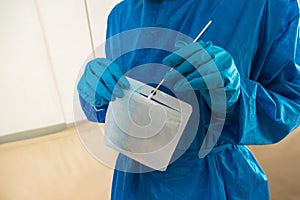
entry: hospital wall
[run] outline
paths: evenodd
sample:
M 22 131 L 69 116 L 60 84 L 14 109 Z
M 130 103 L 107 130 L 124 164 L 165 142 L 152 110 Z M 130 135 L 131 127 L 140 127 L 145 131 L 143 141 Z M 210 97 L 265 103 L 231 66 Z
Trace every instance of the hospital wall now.
M 83 66 L 84 61 L 92 53 L 91 33 L 93 45 L 97 47 L 105 41 L 106 20 L 109 12 L 115 4 L 121 0 L 87 0 L 87 11 L 83 0 L 0 0 L 0 23 L 1 27 L 0 36 L 0 41 L 1 45 L 0 52 L 0 89 L 1 93 L 0 108 L 0 136 L 12 135 L 24 132 L 29 131 L 36 129 L 51 127 L 62 128 L 74 122 L 73 111 L 73 100 L 76 83 L 80 70 Z M 87 12 L 91 23 L 91 31 L 88 27 Z M 53 132 L 53 128 L 48 131 Z
M 74 121 L 73 114 L 73 96 L 79 71 L 82 67 L 85 60 L 92 51 L 86 11 L 90 14 L 92 33 L 94 39 L 93 44 L 97 46 L 105 41 L 106 20 L 109 12 L 119 0 L 102 1 L 104 0 L 87 0 L 87 11 L 83 0 L 0 0 L 0 23 L 1 27 L 0 36 L 0 59 L 1 63 L 0 68 L 0 89 L 1 93 L 0 108 L 0 136 L 15 134 L 37 129 L 69 124 Z

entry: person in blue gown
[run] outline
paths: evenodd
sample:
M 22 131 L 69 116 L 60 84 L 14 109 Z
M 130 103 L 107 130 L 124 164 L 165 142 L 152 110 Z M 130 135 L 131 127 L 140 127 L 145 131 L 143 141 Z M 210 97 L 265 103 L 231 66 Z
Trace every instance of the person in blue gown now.
M 174 53 L 146 49 L 134 52 L 130 52 L 118 59 L 114 55 L 113 47 L 107 47 L 107 58 L 95 59 L 88 64 L 78 86 L 82 108 L 90 121 L 104 122 L 109 101 L 117 97 L 122 97 L 122 89 L 128 88 L 128 81 L 121 76 L 135 67 L 147 63 L 161 63 L 179 70 L 189 81 L 197 96 L 200 110 L 199 127 L 195 137 L 187 149 L 185 153 L 168 166 L 167 171 L 151 171 L 144 173 L 134 173 L 116 168 L 113 179 L 111 199 L 115 200 L 160 199 L 188 200 L 257 199 L 269 199 L 269 194 L 267 177 L 249 150 L 245 145 L 259 145 L 277 143 L 300 125 L 300 69 L 298 65 L 300 61 L 299 54 L 299 31 L 298 27 L 299 19 L 299 8 L 296 0 L 149 0 L 124 0 L 113 9 L 108 18 L 107 39 L 126 31 L 145 27 L 158 27 L 173 30 L 194 38 L 210 19 L 213 23 L 202 36 L 198 43 L 211 55 L 224 81 L 224 90 L 226 94 L 226 120 L 220 137 L 214 149 L 203 158 L 199 158 L 198 154 L 211 117 L 211 105 L 201 75 L 193 73 L 192 68 L 185 65 Z M 181 51 L 183 59 L 194 54 L 195 63 L 200 66 L 204 65 L 203 56 L 196 56 L 195 52 L 201 52 L 194 44 L 183 43 L 173 51 Z M 96 96 L 89 98 L 93 82 L 88 79 L 102 69 L 101 65 L 107 67 L 97 88 Z M 127 162 L 135 162 L 121 154 L 116 165 L 121 165 Z M 182 84 L 174 84 L 175 91 L 184 92 L 186 87 Z M 152 69 L 139 71 L 139 76 L 147 77 Z M 171 73 L 169 77 L 171 83 L 175 75 Z M 111 85 L 118 87 L 113 94 Z M 160 38 L 152 32 L 154 40 Z M 113 79 L 120 82 L 113 84 Z M 212 88 L 212 92 L 218 88 Z

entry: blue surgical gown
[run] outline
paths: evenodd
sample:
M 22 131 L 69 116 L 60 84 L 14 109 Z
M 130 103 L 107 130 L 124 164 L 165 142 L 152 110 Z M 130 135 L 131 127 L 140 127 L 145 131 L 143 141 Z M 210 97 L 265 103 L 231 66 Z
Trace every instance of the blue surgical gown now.
M 245 145 L 259 145 L 277 143 L 300 124 L 300 80 L 299 57 L 297 51 L 299 10 L 297 0 L 172 0 L 124 0 L 113 9 L 108 18 L 107 39 L 121 32 L 143 27 L 160 27 L 174 30 L 194 38 L 211 18 L 214 24 L 205 32 L 201 39 L 222 47 L 232 55 L 241 76 L 241 93 L 233 111 L 228 114 L 221 136 L 214 150 L 204 158 L 199 158 L 198 153 L 210 120 L 210 109 L 198 93 L 200 110 L 199 128 L 195 138 L 186 152 L 163 172 L 155 171 L 144 173 L 133 173 L 115 170 L 113 180 L 111 199 L 115 200 L 158 199 L 190 200 L 199 199 L 203 200 L 242 199 L 269 199 L 268 182 L 265 174 L 251 153 Z M 147 63 L 161 63 L 167 52 L 145 50 L 133 53 L 129 53 L 117 61 L 124 73 L 137 66 Z M 83 109 L 90 120 L 104 122 L 106 107 L 97 112 L 81 99 Z M 117 162 L 117 166 L 133 161 L 121 154 Z M 113 51 L 108 48 L 107 57 L 113 60 Z M 143 76 L 147 76 L 147 72 L 143 72 Z

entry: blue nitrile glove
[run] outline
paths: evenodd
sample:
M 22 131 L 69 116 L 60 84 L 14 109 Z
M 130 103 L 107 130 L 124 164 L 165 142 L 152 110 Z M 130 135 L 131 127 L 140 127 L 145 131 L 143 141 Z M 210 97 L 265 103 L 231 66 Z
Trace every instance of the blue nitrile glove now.
M 226 109 L 232 106 L 238 99 L 240 92 L 240 76 L 233 59 L 229 53 L 220 47 L 213 45 L 212 42 L 206 42 L 200 41 L 196 43 L 187 44 L 181 41 L 180 41 L 175 44 L 177 51 L 169 55 L 163 60 L 163 64 L 171 67 L 175 67 L 175 70 L 167 73 L 165 77 L 165 81 L 171 81 L 178 77 L 181 73 L 187 80 L 181 79 L 174 86 L 174 90 L 178 92 L 182 92 L 189 89 L 198 90 L 205 99 L 209 106 L 211 106 L 210 93 L 213 97 L 221 93 L 226 94 L 226 99 L 224 98 L 226 102 L 217 102 L 222 104 L 226 103 Z
M 77 87 L 79 94 L 84 100 L 97 108 L 108 105 L 108 103 L 111 99 L 113 101 L 117 97 L 121 98 L 124 95 L 122 89 L 129 89 L 129 83 L 123 74 L 118 65 L 112 62 L 107 59 L 102 58 L 98 58 L 89 62 L 86 67 L 84 73 L 81 78 L 79 82 Z

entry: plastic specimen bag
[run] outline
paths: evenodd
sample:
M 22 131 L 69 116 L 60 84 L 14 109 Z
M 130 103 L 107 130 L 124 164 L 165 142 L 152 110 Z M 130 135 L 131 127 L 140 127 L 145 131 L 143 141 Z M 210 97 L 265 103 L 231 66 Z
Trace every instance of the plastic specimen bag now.
M 154 88 L 141 82 L 128 78 L 130 85 L 130 90 L 124 90 L 124 98 L 118 98 L 109 104 L 108 110 L 106 115 L 105 130 L 105 140 L 106 145 L 148 167 L 158 170 L 164 171 L 167 167 L 169 163 L 190 116 L 192 112 L 192 106 L 161 91 L 157 91 L 155 95 L 150 99 L 146 98 Z

